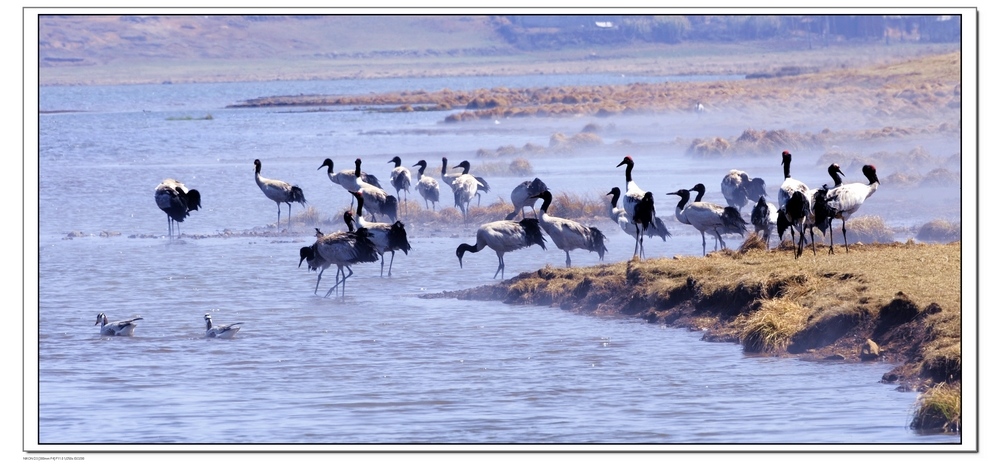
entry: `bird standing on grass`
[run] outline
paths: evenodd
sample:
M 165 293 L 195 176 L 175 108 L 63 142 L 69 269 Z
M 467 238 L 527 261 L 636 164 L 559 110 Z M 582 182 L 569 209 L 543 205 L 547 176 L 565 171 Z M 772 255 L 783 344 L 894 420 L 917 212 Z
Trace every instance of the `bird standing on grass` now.
M 675 209 L 675 214 L 679 222 L 691 225 L 701 232 L 703 243 L 703 255 L 707 255 L 707 244 L 705 234 L 706 230 L 713 234 L 722 248 L 726 248 L 724 241 L 720 235 L 724 233 L 738 233 L 742 235 L 746 228 L 746 223 L 735 208 L 718 206 L 720 205 L 704 202 L 695 202 L 689 203 L 690 197 L 690 192 L 687 188 L 666 194 L 676 195 L 681 198 Z
M 651 225 L 653 225 L 655 217 L 655 210 L 653 196 L 652 192 L 647 191 L 641 201 L 636 205 L 633 220 L 637 233 L 636 236 L 636 246 L 633 257 L 638 256 L 640 259 L 644 257 L 643 237 Z
M 634 163 L 633 159 L 629 156 L 625 156 L 621 162 L 616 166 L 626 165 L 625 175 L 626 183 L 626 189 L 622 201 L 622 205 L 631 223 L 634 216 L 634 211 L 635 207 L 642 199 L 646 191 L 640 188 L 633 179 L 632 174 Z
M 278 221 L 276 226 L 280 226 L 280 204 L 285 202 L 288 206 L 288 223 L 290 227 L 291 213 L 291 203 L 296 202 L 304 206 L 306 203 L 302 189 L 297 186 L 292 185 L 283 181 L 261 177 L 261 162 L 258 158 L 254 160 L 255 170 L 255 179 L 256 183 L 266 197 L 275 202 L 276 202 L 278 210 Z
M 779 217 L 777 207 L 772 203 L 767 202 L 764 196 L 760 196 L 757 203 L 751 211 L 751 222 L 754 226 L 757 234 L 762 237 L 765 243 L 765 248 L 769 250 L 769 239 L 770 235 L 777 227 Z
M 845 184 L 826 190 L 824 194 L 817 194 L 815 211 L 816 223 L 825 235 L 826 228 L 830 228 L 830 254 L 834 254 L 832 220 L 841 218 L 845 249 L 845 253 L 849 251 L 846 235 L 846 222 L 878 188 L 880 183 L 878 179 L 874 165 L 863 165 L 862 171 L 869 183 L 853 183 Z
M 703 203 L 715 210 L 722 209 L 725 226 L 718 232 L 721 234 L 738 234 L 742 237 L 746 230 L 746 223 L 738 209 L 731 206 L 722 206 L 718 204 L 702 201 L 707 189 L 703 183 L 698 183 L 690 190 L 697 193 L 693 203 Z M 717 250 L 719 246 L 717 238 L 714 247 Z
M 636 238 L 637 230 L 634 223 L 632 223 L 624 209 L 618 206 L 618 201 L 621 196 L 621 190 L 617 187 L 613 187 L 607 195 L 612 196 L 609 207 L 608 213 L 611 220 L 619 225 L 622 230 L 634 238 Z M 653 222 L 647 228 L 646 235 L 651 238 L 658 235 L 664 241 L 672 235 L 668 230 L 663 220 L 660 217 L 653 215 Z
M 796 250 L 795 257 L 800 257 L 804 243 L 804 233 L 810 212 L 812 212 L 812 208 L 807 185 L 800 181 L 791 177 L 790 172 L 790 166 L 792 159 L 792 154 L 786 150 L 782 152 L 782 161 L 784 180 L 779 187 L 777 206 L 779 210 L 779 215 L 785 216 L 787 223 L 791 226 L 790 233 L 793 244 L 795 244 L 795 232 L 798 231 L 800 236 Z M 789 208 L 788 203 L 795 192 L 801 192 L 802 196 Z M 783 233 L 779 227 L 779 239 Z
M 188 189 L 184 184 L 177 180 L 168 178 L 164 180 L 154 189 L 154 199 L 158 207 L 167 214 L 168 222 L 168 238 L 173 238 L 173 224 L 178 222 L 176 235 L 180 238 L 179 223 L 184 221 L 191 211 L 197 210 L 201 207 L 200 203 L 201 199 L 199 191 L 194 189 Z
M 577 249 L 584 249 L 598 253 L 600 259 L 603 260 L 604 254 L 607 250 L 604 243 L 606 238 L 602 232 L 595 227 L 583 225 L 573 220 L 552 216 L 547 213 L 552 200 L 551 192 L 547 190 L 535 196 L 543 200 L 541 208 L 541 215 L 538 220 L 542 228 L 548 235 L 559 249 L 565 251 L 567 268 L 571 266 L 570 251 Z
M 504 253 L 536 245 L 546 249 L 544 236 L 540 227 L 538 219 L 526 218 L 517 222 L 510 220 L 503 220 L 487 223 L 480 226 L 477 231 L 475 245 L 463 243 L 458 246 L 456 252 L 461 268 L 463 257 L 466 252 L 476 253 L 488 246 L 496 252 L 498 259 L 498 268 L 493 278 L 499 273 L 503 281 L 505 268 Z

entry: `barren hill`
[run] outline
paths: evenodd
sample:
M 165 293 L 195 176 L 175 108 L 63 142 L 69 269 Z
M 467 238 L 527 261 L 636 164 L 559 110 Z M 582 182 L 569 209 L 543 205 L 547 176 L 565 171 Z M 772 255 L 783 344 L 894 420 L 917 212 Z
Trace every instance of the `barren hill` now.
M 835 41 L 822 48 L 800 37 L 775 38 L 769 42 L 727 43 L 688 42 L 679 44 L 645 43 L 626 46 L 580 44 L 530 51 L 514 48 L 500 35 L 495 18 L 490 16 L 222 15 L 119 16 L 115 15 L 45 15 L 39 17 L 38 67 L 40 84 L 101 84 L 355 78 L 405 76 L 612 72 L 632 74 L 737 74 L 770 73 L 791 66 L 831 69 L 890 62 L 911 57 L 957 50 L 959 44 L 904 41 L 895 43 Z

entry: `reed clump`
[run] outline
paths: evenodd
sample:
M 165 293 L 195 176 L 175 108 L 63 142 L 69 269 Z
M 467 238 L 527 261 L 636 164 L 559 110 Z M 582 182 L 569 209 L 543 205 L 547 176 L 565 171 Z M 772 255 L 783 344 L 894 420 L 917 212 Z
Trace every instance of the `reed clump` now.
M 910 427 L 915 430 L 931 432 L 960 432 L 962 427 L 961 416 L 962 409 L 961 396 L 961 383 L 951 384 L 939 383 L 922 394 L 912 417 Z
M 869 215 L 865 216 L 853 217 L 847 221 L 847 244 L 864 243 L 890 243 L 894 241 L 894 233 L 885 223 L 881 217 Z M 834 221 L 831 225 L 833 232 L 833 242 L 835 245 L 840 241 L 842 246 L 843 236 L 839 219 Z
M 916 238 L 921 241 L 930 242 L 950 242 L 960 240 L 961 236 L 961 222 L 950 222 L 940 219 L 936 219 L 921 225 L 918 230 Z

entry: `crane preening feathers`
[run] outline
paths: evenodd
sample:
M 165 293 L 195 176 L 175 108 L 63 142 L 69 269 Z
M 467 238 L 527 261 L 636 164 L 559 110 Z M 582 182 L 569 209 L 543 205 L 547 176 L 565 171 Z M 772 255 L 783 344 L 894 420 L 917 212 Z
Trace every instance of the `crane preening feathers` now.
M 173 224 L 178 222 L 177 229 L 178 237 L 180 236 L 179 225 L 191 212 L 200 209 L 201 196 L 197 189 L 188 189 L 184 184 L 177 180 L 168 178 L 164 180 L 154 189 L 154 198 L 158 207 L 167 214 L 168 222 L 168 237 L 173 238 Z

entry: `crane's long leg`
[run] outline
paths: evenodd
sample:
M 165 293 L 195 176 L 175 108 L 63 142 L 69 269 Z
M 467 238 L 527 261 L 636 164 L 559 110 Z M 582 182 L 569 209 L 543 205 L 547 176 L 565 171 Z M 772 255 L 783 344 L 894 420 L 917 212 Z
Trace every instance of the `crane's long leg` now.
M 640 254 L 640 241 L 641 234 L 639 234 L 639 229 L 638 224 L 634 224 L 634 225 L 636 229 L 636 238 L 634 250 L 633 257 Z M 641 260 L 641 255 L 640 258 Z
M 846 238 L 846 219 L 842 219 L 842 230 L 844 239 L 845 249 L 845 253 L 849 252 L 848 244 Z M 832 242 L 832 229 L 831 231 L 831 244 Z
M 567 267 L 571 267 L 571 263 L 570 254 L 568 250 L 566 252 L 565 250 L 566 256 L 566 265 Z
M 705 233 L 704 231 L 701 231 L 701 233 L 703 241 L 703 256 L 706 256 L 707 254 L 706 240 Z
M 713 228 L 713 233 L 718 243 L 721 243 L 723 249 L 727 248 L 726 247 L 724 242 L 721 237 L 720 233 L 719 233 L 717 228 L 715 228 L 714 230 Z M 719 250 L 717 246 L 715 250 Z
M 395 252 L 393 249 L 391 252 L 390 264 L 388 274 L 389 278 L 390 277 L 392 276 L 391 272 L 394 259 Z M 384 258 L 383 261 L 384 263 Z
M 503 275 L 504 265 L 503 256 L 501 252 L 497 251 L 498 261 L 498 267 L 495 273 L 493 278 L 495 279 L 497 274 L 501 274 L 501 278 L 503 281 L 504 277 Z
M 329 297 L 336 288 L 341 284 L 341 296 L 343 297 L 345 293 L 346 289 L 346 280 L 349 276 L 354 275 L 352 269 L 348 266 L 339 266 L 338 271 L 343 274 L 343 267 L 347 269 L 348 273 L 341 278 L 327 293 L 324 297 Z
M 317 279 L 314 291 L 314 295 L 318 293 L 318 286 L 320 282 L 323 273 L 326 269 L 327 268 L 322 268 L 319 273 Z

